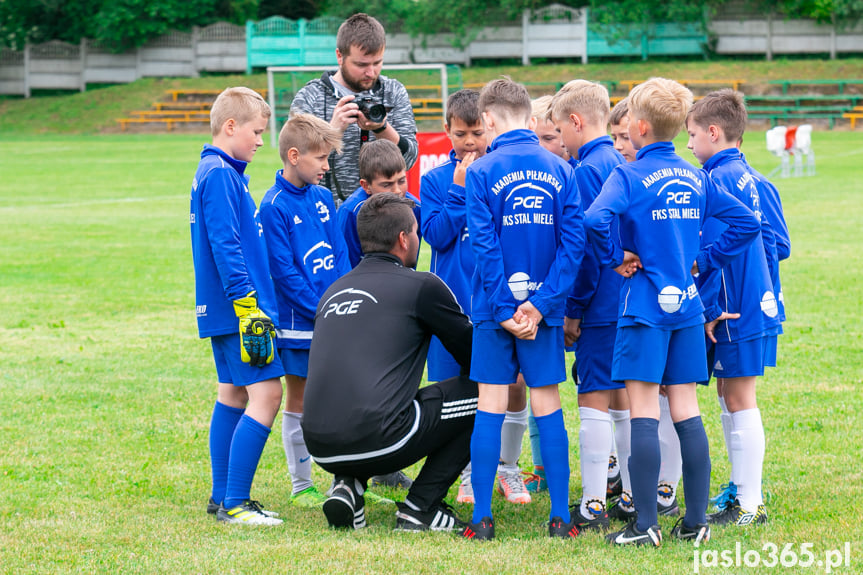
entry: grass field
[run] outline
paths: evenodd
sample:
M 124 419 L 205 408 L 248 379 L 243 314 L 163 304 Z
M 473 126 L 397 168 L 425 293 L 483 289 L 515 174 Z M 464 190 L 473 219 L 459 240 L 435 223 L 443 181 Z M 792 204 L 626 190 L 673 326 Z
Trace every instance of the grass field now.
M 278 419 L 253 487 L 253 495 L 286 517 L 283 527 L 251 529 L 218 524 L 203 512 L 210 486 L 206 435 L 216 386 L 209 345 L 196 337 L 188 221 L 189 186 L 203 139 L 197 136 L 6 136 L 0 138 L 0 406 L 0 573 L 276 573 L 280 572 L 481 573 L 692 573 L 693 547 L 669 541 L 659 550 L 608 548 L 596 534 L 571 542 L 547 540 L 542 524 L 548 513 L 547 495 L 518 510 L 495 496 L 498 540 L 481 546 L 447 534 L 407 535 L 392 533 L 394 507 L 368 507 L 369 528 L 352 534 L 329 531 L 322 513 L 288 507 L 289 490 Z M 809 542 L 816 561 L 810 568 L 700 567 L 700 573 L 825 572 L 825 552 L 849 545 L 850 562 L 832 572 L 863 572 L 863 550 L 856 520 L 863 516 L 863 415 L 863 354 L 860 277 L 861 181 L 863 177 L 863 133 L 817 132 L 813 136 L 819 171 L 816 177 L 778 180 L 793 241 L 792 258 L 782 265 L 789 319 L 780 342 L 780 366 L 765 377 L 758 392 L 767 434 L 766 488 L 771 494 L 769 525 L 747 530 L 715 529 L 713 539 L 699 550 L 756 550 L 769 562 L 770 543 L 800 553 Z M 713 388 L 699 391 L 713 457 L 713 493 L 729 476 Z M 574 388 L 569 383 L 561 387 L 571 442 L 572 499 L 578 496 L 577 413 Z M 278 166 L 277 153 L 267 146 L 250 166 L 253 195 L 260 200 Z M 744 150 L 752 163 L 766 174 L 777 162 L 763 150 L 763 133 L 747 134 Z M 316 484 L 323 490 L 328 479 L 317 469 Z M 523 467 L 531 460 L 526 440 Z

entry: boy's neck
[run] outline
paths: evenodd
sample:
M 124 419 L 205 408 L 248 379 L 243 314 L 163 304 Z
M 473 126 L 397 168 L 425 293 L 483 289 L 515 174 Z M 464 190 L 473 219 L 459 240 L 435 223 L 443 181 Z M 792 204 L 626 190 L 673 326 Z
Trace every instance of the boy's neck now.
M 711 153 L 709 158 L 705 159 L 704 164 L 705 164 L 717 154 L 724 151 L 729 149 L 733 149 L 737 150 L 736 142 L 715 142 L 711 148 Z
M 286 163 L 282 171 L 282 177 L 287 181 L 297 188 L 302 188 L 311 183 L 305 182 L 299 175 L 297 171 L 293 165 L 289 163 Z
M 585 125 L 583 129 L 583 142 L 582 146 L 602 137 L 606 137 L 608 135 L 604 126 L 595 126 Z
M 218 134 L 212 138 L 212 145 L 225 153 L 232 158 L 236 159 L 235 155 L 232 151 L 231 146 L 231 138 L 224 134 Z

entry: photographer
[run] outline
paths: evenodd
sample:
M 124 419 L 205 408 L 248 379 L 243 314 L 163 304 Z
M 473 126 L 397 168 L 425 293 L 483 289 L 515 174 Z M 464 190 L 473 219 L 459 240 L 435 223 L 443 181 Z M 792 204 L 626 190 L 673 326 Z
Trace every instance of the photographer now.
M 415 120 L 407 91 L 399 81 L 380 75 L 385 49 L 385 32 L 382 25 L 373 17 L 363 13 L 353 15 L 340 26 L 337 37 L 337 50 L 338 70 L 324 73 L 321 78 L 310 81 L 296 95 L 291 106 L 291 113 L 309 113 L 323 119 L 343 133 L 342 155 L 331 154 L 330 169 L 322 183 L 333 192 L 333 197 L 337 206 L 359 186 L 358 154 L 363 143 L 375 139 L 386 139 L 396 143 L 409 170 L 418 157 Z

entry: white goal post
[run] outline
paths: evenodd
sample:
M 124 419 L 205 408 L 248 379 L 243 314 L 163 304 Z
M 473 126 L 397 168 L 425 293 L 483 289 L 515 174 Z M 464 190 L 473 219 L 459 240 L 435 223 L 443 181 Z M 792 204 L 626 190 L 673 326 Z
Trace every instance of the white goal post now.
M 277 84 L 276 75 L 295 75 L 300 73 L 323 72 L 335 69 L 335 66 L 269 66 L 267 72 L 268 90 L 267 94 L 272 113 L 270 118 L 271 146 L 277 147 L 278 133 L 281 128 L 280 120 L 288 117 L 291 102 L 295 94 L 306 82 L 298 86 L 292 85 L 290 90 L 280 88 Z M 440 91 L 444 117 L 446 117 L 446 102 L 448 95 L 448 73 L 446 64 L 417 64 L 383 65 L 382 74 L 389 76 L 386 72 L 400 70 L 409 71 L 413 70 L 430 72 L 437 71 L 440 77 Z M 284 101 L 289 92 L 290 96 L 288 102 Z

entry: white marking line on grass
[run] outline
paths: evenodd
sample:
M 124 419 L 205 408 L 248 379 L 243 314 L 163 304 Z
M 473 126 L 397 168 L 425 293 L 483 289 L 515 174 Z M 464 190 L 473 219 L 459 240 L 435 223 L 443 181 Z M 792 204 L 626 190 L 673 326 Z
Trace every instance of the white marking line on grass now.
M 842 153 L 834 154 L 830 157 L 838 158 L 836 157 L 846 157 L 850 156 L 863 154 L 863 148 L 859 148 L 859 149 L 847 151 Z
M 79 202 L 57 203 L 43 203 L 18 206 L 8 206 L 0 207 L 0 211 L 15 211 L 54 209 L 63 208 L 72 208 L 96 205 L 102 205 L 124 203 L 138 203 L 158 201 L 176 200 L 185 196 L 172 195 L 170 196 L 156 196 L 141 198 L 116 198 L 100 200 L 92 200 Z M 184 197 L 188 198 L 188 194 Z

